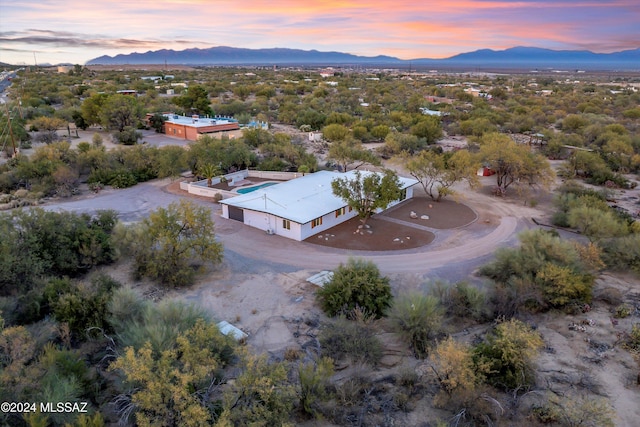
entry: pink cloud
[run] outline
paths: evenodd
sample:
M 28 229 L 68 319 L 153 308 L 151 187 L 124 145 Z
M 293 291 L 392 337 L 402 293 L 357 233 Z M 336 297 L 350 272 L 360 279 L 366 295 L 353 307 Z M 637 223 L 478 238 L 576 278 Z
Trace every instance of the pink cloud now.
M 307 1 L 293 0 L 249 0 L 242 2 L 223 0 L 154 0 L 95 2 L 75 0 L 23 0 L 19 2 L 2 2 L 3 32 L 19 32 L 23 38 L 19 44 L 17 37 L 10 41 L 0 39 L 0 48 L 45 51 L 54 45 L 67 47 L 66 52 L 89 57 L 145 49 L 199 47 L 222 45 L 253 48 L 280 47 L 342 51 L 364 55 L 390 54 L 404 58 L 443 57 L 481 48 L 506 48 L 517 45 L 609 51 L 640 47 L 637 36 L 640 19 L 640 3 L 636 0 L 616 0 L 604 2 L 600 0 L 557 1 L 460 0 L 444 1 L 386 0 Z M 29 29 L 67 31 L 85 38 L 87 46 L 94 42 L 92 50 L 83 50 L 82 40 L 57 35 L 58 40 L 47 39 Z

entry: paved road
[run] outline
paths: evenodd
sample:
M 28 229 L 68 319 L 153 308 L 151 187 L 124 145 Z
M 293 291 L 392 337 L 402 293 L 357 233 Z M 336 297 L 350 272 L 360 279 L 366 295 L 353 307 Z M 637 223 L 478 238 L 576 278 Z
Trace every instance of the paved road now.
M 376 263 L 384 274 L 399 273 L 423 274 L 444 268 L 455 277 L 455 272 L 468 271 L 481 263 L 498 248 L 513 242 L 514 235 L 521 226 L 516 218 L 511 216 L 503 217 L 498 227 L 488 234 L 481 236 L 470 236 L 469 240 L 456 247 L 439 249 L 432 246 L 403 251 L 385 253 L 337 250 L 307 243 L 294 241 L 278 236 L 272 236 L 234 221 L 226 220 L 220 217 L 216 205 L 205 200 L 193 199 L 197 203 L 216 209 L 215 218 L 218 236 L 225 246 L 225 251 L 237 266 L 260 270 L 259 266 L 249 266 L 253 263 L 265 263 L 275 268 L 286 270 L 293 268 L 316 270 L 332 269 L 352 256 L 365 257 Z M 119 190 L 109 190 L 76 200 L 51 203 L 43 207 L 48 210 L 92 213 L 101 209 L 112 209 L 117 211 L 121 220 L 127 222 L 139 220 L 158 207 L 164 207 L 174 201 L 179 200 L 181 196 L 169 193 L 164 190 L 169 181 L 164 180 L 139 184 L 131 188 Z

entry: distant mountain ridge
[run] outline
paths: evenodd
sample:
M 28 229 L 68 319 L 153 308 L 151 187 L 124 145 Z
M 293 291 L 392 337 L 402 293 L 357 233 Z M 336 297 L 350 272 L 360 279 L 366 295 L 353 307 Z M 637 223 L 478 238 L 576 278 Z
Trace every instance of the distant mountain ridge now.
M 215 65 L 364 65 L 386 65 L 405 66 L 409 65 L 424 66 L 456 66 L 479 67 L 487 66 L 509 68 L 554 68 L 621 69 L 640 69 L 640 48 L 605 54 L 582 50 L 555 50 L 532 47 L 516 47 L 503 50 L 482 49 L 472 52 L 464 53 L 443 59 L 422 58 L 407 60 L 382 55 L 371 57 L 354 55 L 344 52 L 291 49 L 285 48 L 255 49 L 237 48 L 225 46 L 218 46 L 205 49 L 194 48 L 178 51 L 166 49 L 141 53 L 122 54 L 114 56 L 102 56 L 88 61 L 85 65 L 150 64 Z

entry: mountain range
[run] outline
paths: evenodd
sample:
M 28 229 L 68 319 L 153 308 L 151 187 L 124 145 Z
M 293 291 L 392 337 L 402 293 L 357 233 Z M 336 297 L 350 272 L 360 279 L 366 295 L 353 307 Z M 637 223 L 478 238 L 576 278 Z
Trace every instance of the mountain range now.
M 584 50 L 554 50 L 532 47 L 516 47 L 503 50 L 483 49 L 442 59 L 421 58 L 406 60 L 384 55 L 370 57 L 332 51 L 328 52 L 282 48 L 260 49 L 251 49 L 220 46 L 203 49 L 194 48 L 178 51 L 165 49 L 140 53 L 122 54 L 114 56 L 103 56 L 89 60 L 85 65 L 151 64 L 212 65 L 261 65 L 265 66 L 278 65 L 363 65 L 433 67 L 462 67 L 537 68 L 625 70 L 640 70 L 640 48 L 612 53 L 596 53 Z

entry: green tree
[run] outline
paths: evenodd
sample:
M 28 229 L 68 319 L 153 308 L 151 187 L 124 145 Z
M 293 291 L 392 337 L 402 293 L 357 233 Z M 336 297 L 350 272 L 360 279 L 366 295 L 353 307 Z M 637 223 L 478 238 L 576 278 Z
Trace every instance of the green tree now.
M 439 117 L 431 116 L 424 116 L 414 125 L 410 128 L 410 133 L 416 136 L 425 140 L 427 144 L 434 144 L 442 135 L 442 130 L 441 123 Z
M 62 129 L 66 127 L 67 123 L 63 120 L 58 118 L 52 117 L 46 117 L 42 116 L 35 119 L 31 122 L 31 127 L 39 132 L 38 139 L 43 142 L 47 144 L 54 142 L 60 138 L 57 133 L 58 129 Z
M 447 159 L 447 155 L 437 153 L 433 151 L 425 150 L 415 156 L 409 157 L 406 163 L 407 169 L 412 176 L 418 180 L 426 193 L 435 201 L 439 201 L 447 195 L 452 193 L 451 187 L 456 183 L 465 180 L 473 186 L 477 184 L 477 163 L 472 158 L 468 151 L 462 150 L 455 153 Z
M 95 124 L 99 124 L 103 121 L 101 119 L 102 109 L 106 102 L 109 96 L 106 94 L 100 93 L 102 94 L 95 94 L 89 97 L 84 100 L 81 106 L 81 113 L 84 120 L 90 127 Z
M 116 94 L 108 97 L 104 102 L 100 111 L 100 122 L 108 130 L 119 133 L 135 131 L 135 130 L 141 122 L 143 117 L 143 112 L 142 107 L 135 97 Z
M 155 163 L 155 168 L 158 178 L 172 177 L 176 177 L 186 170 L 188 170 L 187 158 L 187 154 L 183 147 L 177 146 L 166 146 L 160 148 Z
M 174 98 L 173 102 L 184 110 L 185 114 L 212 115 L 213 113 L 211 108 L 209 96 L 207 91 L 203 86 L 197 85 L 193 85 L 188 88 L 185 94 Z
M 223 245 L 215 239 L 214 225 L 209 209 L 183 200 L 178 203 L 172 203 L 166 208 L 158 208 L 139 224 L 121 229 L 123 249 L 133 256 L 137 275 L 146 276 L 159 281 L 163 284 L 172 287 L 188 285 L 194 282 L 196 272 L 194 265 L 207 262 L 217 264 L 222 260 Z
M 489 166 L 496 174 L 497 194 L 505 194 L 508 187 L 514 183 L 522 185 L 537 186 L 548 188 L 553 180 L 554 174 L 548 161 L 542 156 L 531 151 L 527 146 L 518 144 L 506 135 L 493 133 L 482 136 L 479 154 L 479 161 L 483 164 Z
M 197 141 L 190 144 L 189 149 L 186 155 L 188 164 L 193 173 L 198 173 L 199 165 L 209 164 L 218 165 L 223 172 L 228 172 L 248 167 L 255 160 L 255 156 L 247 145 L 241 140 L 234 140 L 218 139 L 207 136 L 203 136 Z
M 388 278 L 381 275 L 376 265 L 370 261 L 359 259 L 349 259 L 346 265 L 342 264 L 334 270 L 331 280 L 322 287 L 317 293 L 322 308 L 328 315 L 333 316 L 343 313 L 347 313 L 358 307 L 366 313 L 380 318 L 390 305 L 392 300 L 391 290 Z
M 221 174 L 221 172 L 218 167 L 210 163 L 206 163 L 208 164 L 201 165 L 198 170 L 198 174 L 203 177 L 207 179 L 207 186 L 210 187 L 212 186 L 212 179 L 217 176 Z
M 389 133 L 390 132 L 390 128 L 388 126 L 384 125 L 377 125 L 371 129 L 371 136 L 379 140 L 384 140 Z
M 330 158 L 336 161 L 340 167 L 342 172 L 346 172 L 351 165 L 352 169 L 356 169 L 365 164 L 379 165 L 380 163 L 379 159 L 370 151 L 364 148 L 361 143 L 354 140 L 349 139 L 347 140 L 335 141 L 330 145 L 328 154 Z
M 0 215 L 0 229 L 3 237 L 0 242 L 0 295 L 6 295 L 25 292 L 38 284 L 42 275 L 63 275 L 76 276 L 99 264 L 109 264 L 117 258 L 111 235 L 117 219 L 114 211 L 100 211 L 93 217 L 87 214 L 79 215 L 67 212 L 63 213 L 49 212 L 36 208 L 27 211 L 19 210 L 6 214 Z
M 414 135 L 394 131 L 390 131 L 385 138 L 385 145 L 383 148 L 383 153 L 390 155 L 398 154 L 403 152 L 411 154 L 418 151 L 424 147 L 424 141 Z
M 345 126 L 337 123 L 333 123 L 326 126 L 322 129 L 323 137 L 327 140 L 332 142 L 339 141 L 344 141 L 348 137 L 350 133 L 349 129 Z
M 342 199 L 357 212 L 364 225 L 377 209 L 384 209 L 392 202 L 400 199 L 401 195 L 401 185 L 397 175 L 392 170 L 385 170 L 384 174 L 355 171 L 351 178 L 339 178 L 335 179 L 331 182 L 333 194 Z
M 148 119 L 151 126 L 157 133 L 161 133 L 166 119 L 164 115 L 160 113 L 156 113 Z

